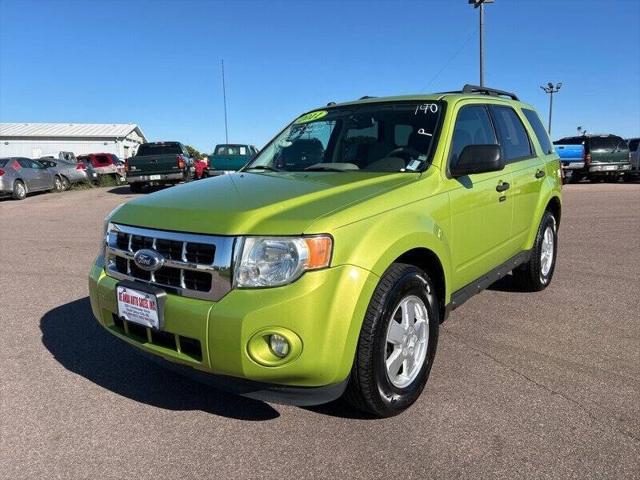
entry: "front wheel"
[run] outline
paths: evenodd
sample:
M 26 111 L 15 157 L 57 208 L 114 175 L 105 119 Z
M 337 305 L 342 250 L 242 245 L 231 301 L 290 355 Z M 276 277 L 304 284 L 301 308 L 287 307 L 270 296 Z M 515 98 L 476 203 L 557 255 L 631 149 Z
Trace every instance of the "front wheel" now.
M 367 310 L 359 338 L 356 355 L 345 397 L 347 401 L 357 408 L 379 417 L 389 417 L 400 413 L 409 407 L 418 399 L 428 379 L 436 351 L 439 328 L 438 302 L 435 293 L 435 289 L 428 275 L 420 269 L 411 265 L 397 263 L 392 265 L 381 278 Z
M 555 268 L 557 252 L 557 223 L 553 214 L 549 211 L 545 211 L 536 236 L 534 247 L 531 252 L 531 256 L 528 262 L 515 269 L 513 272 L 515 282 L 524 290 L 532 292 L 540 291 L 547 287 L 551 281 Z

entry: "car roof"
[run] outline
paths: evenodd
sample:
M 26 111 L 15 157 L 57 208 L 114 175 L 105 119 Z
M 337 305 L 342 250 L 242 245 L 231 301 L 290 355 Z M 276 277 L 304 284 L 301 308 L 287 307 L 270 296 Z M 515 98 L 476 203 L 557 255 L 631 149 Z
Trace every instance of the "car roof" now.
M 323 110 L 352 106 L 384 103 L 407 102 L 425 102 L 445 100 L 452 102 L 456 102 L 462 100 L 474 100 L 480 98 L 488 100 L 492 102 L 502 103 L 513 105 L 518 105 L 524 108 L 532 109 L 532 106 L 524 102 L 520 101 L 516 95 L 510 92 L 486 87 L 480 87 L 472 85 L 465 85 L 462 90 L 432 93 L 426 94 L 413 94 L 396 96 L 378 97 L 365 96 L 356 100 L 338 103 L 331 102 L 324 107 L 316 108 L 310 111 Z

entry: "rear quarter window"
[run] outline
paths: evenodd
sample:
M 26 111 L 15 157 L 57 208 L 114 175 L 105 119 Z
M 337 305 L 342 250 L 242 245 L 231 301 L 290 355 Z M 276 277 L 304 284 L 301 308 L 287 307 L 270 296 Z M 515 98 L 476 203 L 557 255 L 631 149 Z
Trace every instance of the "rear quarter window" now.
M 522 111 L 533 130 L 540 145 L 544 154 L 548 154 L 553 153 L 554 150 L 550 140 L 546 131 L 538 115 L 534 110 L 528 109 L 522 109 Z

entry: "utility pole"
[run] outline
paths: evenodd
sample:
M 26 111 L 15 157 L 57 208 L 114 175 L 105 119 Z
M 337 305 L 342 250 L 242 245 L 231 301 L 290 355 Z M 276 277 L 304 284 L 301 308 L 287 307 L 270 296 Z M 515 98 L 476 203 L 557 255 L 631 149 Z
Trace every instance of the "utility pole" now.
M 494 3 L 494 0 L 468 0 L 468 3 L 474 5 L 474 9 L 479 8 L 479 51 L 480 73 L 480 86 L 483 87 L 484 85 L 484 3 Z
M 549 113 L 548 126 L 548 132 L 551 136 L 552 113 L 553 105 L 553 94 L 558 92 L 562 86 L 562 82 L 557 83 L 554 87 L 553 82 L 549 82 L 546 86 L 539 87 L 546 93 L 550 95 Z
M 221 60 L 222 78 L 223 95 L 224 111 L 225 133 L 225 143 L 229 143 L 228 136 L 228 125 L 227 114 L 226 91 L 225 79 L 224 66 L 224 61 L 223 59 Z

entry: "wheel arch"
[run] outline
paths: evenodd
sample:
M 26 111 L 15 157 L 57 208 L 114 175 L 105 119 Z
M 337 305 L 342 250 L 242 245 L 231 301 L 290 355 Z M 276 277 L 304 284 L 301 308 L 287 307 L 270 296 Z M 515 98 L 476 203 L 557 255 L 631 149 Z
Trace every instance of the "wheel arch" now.
M 560 200 L 558 196 L 554 196 L 549 199 L 545 211 L 550 211 L 554 216 L 556 220 L 557 225 L 559 226 L 561 218 L 561 211 L 562 209 Z
M 533 247 L 538 229 L 543 216 L 546 211 L 550 211 L 555 216 L 557 225 L 559 226 L 561 217 L 562 207 L 562 200 L 559 192 L 555 190 L 551 190 L 547 196 L 541 198 L 535 213 L 526 244 L 525 249 L 530 249 Z
M 393 263 L 402 263 L 412 265 L 428 273 L 431 280 L 434 284 L 438 300 L 440 323 L 445 320 L 446 290 L 447 286 L 445 272 L 439 257 L 434 251 L 424 247 L 416 247 L 404 253 L 395 259 Z

